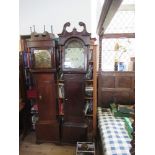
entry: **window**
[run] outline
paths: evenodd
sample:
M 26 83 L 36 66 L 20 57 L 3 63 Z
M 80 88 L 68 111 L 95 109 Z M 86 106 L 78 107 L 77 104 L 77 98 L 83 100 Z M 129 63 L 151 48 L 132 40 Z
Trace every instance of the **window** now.
M 135 40 L 134 35 L 130 35 L 135 33 L 134 28 L 135 23 L 134 22 L 135 15 L 134 4 L 134 0 L 123 0 L 119 8 L 108 26 L 105 30 L 104 33 L 102 41 L 102 58 L 101 63 L 102 61 L 102 66 L 101 66 L 103 71 L 132 71 L 131 65 L 132 61 L 135 56 L 135 49 L 134 51 Z M 109 37 L 104 37 L 104 36 L 108 36 Z
M 118 71 L 130 71 L 130 65 L 132 57 L 136 56 L 135 55 L 134 47 L 135 41 L 135 39 L 133 38 L 109 38 L 107 39 L 103 39 L 102 42 L 102 70 L 105 71 L 114 71 L 115 69 L 115 63 L 116 61 L 122 64 L 123 62 L 123 68 L 118 66 Z

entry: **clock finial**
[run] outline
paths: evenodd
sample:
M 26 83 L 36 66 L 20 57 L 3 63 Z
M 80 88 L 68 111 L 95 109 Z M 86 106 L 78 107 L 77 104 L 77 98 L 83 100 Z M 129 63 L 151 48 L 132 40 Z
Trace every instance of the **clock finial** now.
M 53 26 L 51 24 L 51 32 L 53 35 Z
M 35 31 L 35 25 L 33 25 L 34 33 Z
M 32 34 L 32 27 L 30 27 L 30 31 Z
M 45 31 L 45 24 L 44 26 L 44 33 Z

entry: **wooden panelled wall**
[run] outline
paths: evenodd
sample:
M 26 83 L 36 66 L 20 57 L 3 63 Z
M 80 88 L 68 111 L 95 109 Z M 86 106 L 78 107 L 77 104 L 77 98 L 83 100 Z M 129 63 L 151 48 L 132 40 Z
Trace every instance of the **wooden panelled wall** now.
M 117 104 L 134 104 L 135 102 L 135 73 L 133 72 L 107 72 L 103 71 L 99 73 L 98 78 L 98 106 L 107 107 L 109 107 L 109 104 L 113 102 L 114 102 Z

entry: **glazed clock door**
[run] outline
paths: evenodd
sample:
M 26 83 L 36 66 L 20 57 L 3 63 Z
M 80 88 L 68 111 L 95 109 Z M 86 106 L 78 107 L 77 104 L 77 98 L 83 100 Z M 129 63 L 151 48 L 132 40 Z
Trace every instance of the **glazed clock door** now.
M 84 74 L 65 74 L 64 77 L 64 84 L 65 96 L 65 100 L 64 113 L 65 113 L 64 117 L 65 121 L 69 122 L 73 122 L 80 123 L 83 121 L 83 117 L 84 101 Z

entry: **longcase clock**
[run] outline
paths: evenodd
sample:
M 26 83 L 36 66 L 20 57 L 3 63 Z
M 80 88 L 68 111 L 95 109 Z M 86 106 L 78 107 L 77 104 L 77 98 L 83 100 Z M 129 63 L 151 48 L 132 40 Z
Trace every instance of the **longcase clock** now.
M 86 123 L 85 122 L 84 115 L 83 110 L 84 112 L 85 92 L 85 80 L 86 74 L 88 67 L 88 56 L 90 41 L 90 33 L 87 32 L 85 24 L 83 22 L 79 22 L 79 25 L 83 27 L 83 31 L 79 32 L 78 32 L 75 27 L 72 32 L 67 32 L 66 27 L 70 26 L 70 22 L 68 22 L 64 24 L 63 30 L 61 34 L 59 34 L 59 43 L 61 55 L 61 68 L 64 80 L 64 121 L 62 125 L 62 141 L 65 143 L 73 143 L 77 141 L 85 141 L 87 137 L 87 131 L 88 127 Z
M 56 97 L 57 93 L 56 80 L 56 59 L 55 42 L 53 37 L 52 39 L 50 35 L 47 31 L 42 34 L 34 33 L 31 34 L 31 38 L 27 40 L 27 51 L 30 53 L 31 57 L 31 71 L 37 92 L 37 99 L 39 115 L 39 119 L 36 125 L 36 139 L 38 143 L 43 142 L 55 142 L 59 141 L 59 124 L 57 120 L 57 114 Z

